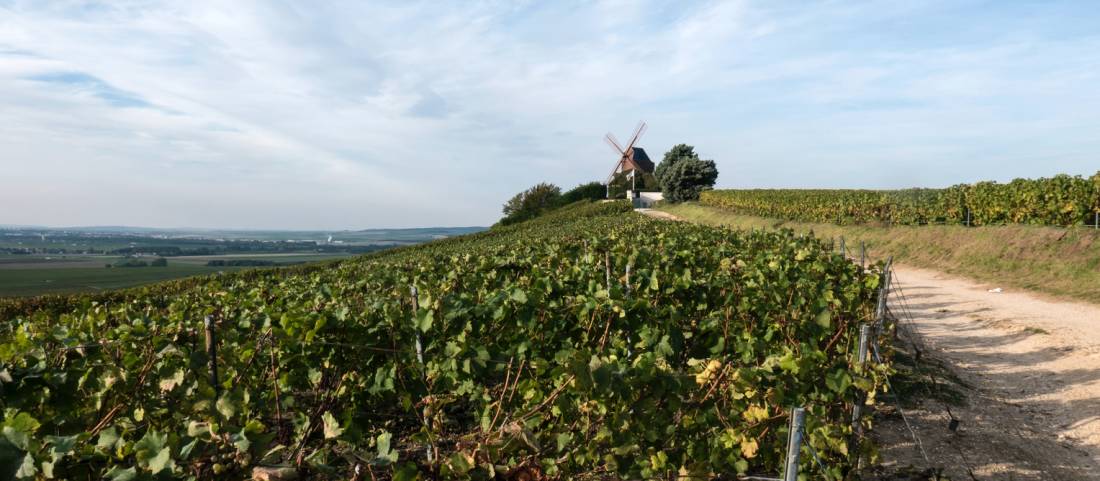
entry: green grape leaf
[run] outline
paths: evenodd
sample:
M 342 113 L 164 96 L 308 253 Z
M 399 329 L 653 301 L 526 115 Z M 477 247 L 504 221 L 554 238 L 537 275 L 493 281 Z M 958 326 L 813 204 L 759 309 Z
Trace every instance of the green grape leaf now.
M 517 288 L 512 290 L 511 299 L 516 302 L 522 304 L 524 304 L 529 300 L 524 290 Z
M 134 481 L 137 477 L 137 472 L 134 467 L 122 468 L 118 466 L 113 466 L 104 476 L 105 478 L 114 481 Z
M 374 464 L 385 466 L 394 463 L 398 462 L 398 454 L 396 450 L 391 449 L 391 444 L 392 434 L 388 432 L 384 432 L 375 437 L 377 454 L 373 461 Z
M 422 332 L 426 332 L 432 327 L 434 320 L 434 310 L 422 310 L 422 314 L 418 316 L 417 323 L 417 328 Z
M 324 436 L 326 439 L 330 439 L 338 437 L 345 431 L 340 427 L 340 423 L 330 412 L 326 411 L 322 416 Z

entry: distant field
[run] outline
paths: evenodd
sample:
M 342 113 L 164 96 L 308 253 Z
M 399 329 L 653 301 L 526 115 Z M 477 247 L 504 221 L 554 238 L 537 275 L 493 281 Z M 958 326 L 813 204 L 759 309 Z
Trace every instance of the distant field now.
M 17 297 L 60 293 L 89 292 L 129 287 L 171 279 L 270 266 L 224 265 L 233 261 L 264 261 L 280 266 L 322 261 L 359 255 L 399 246 L 416 244 L 484 230 L 480 227 L 447 227 L 404 229 L 373 229 L 354 231 L 272 231 L 185 229 L 155 229 L 135 227 L 93 227 L 71 228 L 19 227 L 0 225 L 0 297 Z M 167 258 L 168 267 L 105 267 L 132 257 L 148 263 L 159 257 Z M 226 261 L 223 265 L 207 266 L 210 261 Z
M 483 227 L 451 227 L 400 229 L 372 229 L 357 231 L 255 231 L 122 228 L 78 228 L 66 229 L 6 228 L 0 225 L 0 249 L 46 249 L 56 252 L 63 250 L 69 252 L 106 251 L 135 248 L 144 252 L 151 252 L 168 247 L 178 247 L 182 249 L 237 250 L 290 251 L 321 248 L 330 251 L 375 245 L 396 245 L 413 244 L 482 231 Z
M 206 263 L 212 260 L 268 260 L 283 264 L 290 264 L 321 261 L 349 257 L 345 254 L 288 253 L 284 254 L 257 254 L 183 257 L 169 258 L 167 267 L 106 268 L 105 265 L 120 260 L 119 256 L 0 256 L 0 297 L 19 297 L 58 293 L 89 292 L 129 287 L 172 279 L 234 271 L 251 267 L 207 267 Z
M 175 262 L 199 265 L 203 265 L 212 260 L 263 260 L 276 262 L 282 264 L 286 264 L 312 262 L 342 258 L 351 257 L 354 255 L 341 253 L 325 254 L 303 253 L 276 253 L 274 254 L 243 254 L 200 256 L 192 256 L 169 258 L 169 264 Z

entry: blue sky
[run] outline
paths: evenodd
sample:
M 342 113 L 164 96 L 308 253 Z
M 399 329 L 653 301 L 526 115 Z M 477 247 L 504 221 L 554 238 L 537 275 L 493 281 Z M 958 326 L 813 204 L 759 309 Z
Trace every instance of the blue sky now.
M 604 177 L 617 159 L 601 139 L 608 130 L 623 139 L 641 118 L 651 127 L 640 143 L 654 158 L 681 141 L 719 163 L 719 187 L 838 187 L 891 188 L 1094 172 L 1100 168 L 1100 13 L 1093 2 L 928 1 L 840 2 L 643 1 L 559 2 L 346 2 L 158 1 L 58 2 L 0 0 L 0 206 L 0 224 L 111 225 L 327 229 L 491 224 L 507 197 L 539 180 L 567 187 Z

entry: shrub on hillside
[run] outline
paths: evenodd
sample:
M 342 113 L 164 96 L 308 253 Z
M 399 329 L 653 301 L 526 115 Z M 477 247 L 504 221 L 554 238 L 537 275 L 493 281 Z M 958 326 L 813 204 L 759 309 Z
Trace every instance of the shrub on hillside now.
M 503 209 L 504 218 L 500 220 L 500 225 L 507 225 L 524 221 L 538 216 L 560 205 L 560 201 L 562 196 L 560 187 L 543 182 L 517 194 L 504 204 Z
M 562 206 L 583 200 L 591 200 L 596 201 L 604 199 L 607 194 L 607 188 L 598 181 L 591 182 L 579 185 L 562 194 L 559 203 Z

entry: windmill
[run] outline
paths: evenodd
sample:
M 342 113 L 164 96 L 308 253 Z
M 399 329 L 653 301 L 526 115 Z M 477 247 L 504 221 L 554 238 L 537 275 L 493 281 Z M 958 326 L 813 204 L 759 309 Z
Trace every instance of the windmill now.
M 627 171 L 631 172 L 632 190 L 636 188 L 636 175 L 639 170 L 643 173 L 653 173 L 654 165 L 642 147 L 635 147 L 636 143 L 642 134 L 646 131 L 647 125 L 643 120 L 637 126 L 628 144 L 623 148 L 612 133 L 606 134 L 605 140 L 616 152 L 620 157 L 615 167 L 608 177 L 606 183 L 609 192 L 611 182 L 617 174 Z

